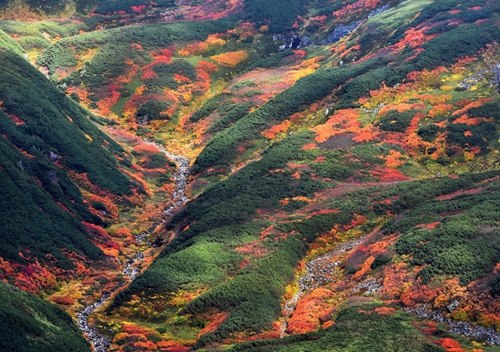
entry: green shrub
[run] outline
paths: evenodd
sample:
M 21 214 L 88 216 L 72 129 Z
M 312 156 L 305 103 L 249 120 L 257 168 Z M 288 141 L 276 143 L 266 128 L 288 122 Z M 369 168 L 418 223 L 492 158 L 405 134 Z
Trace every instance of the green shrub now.
M 68 314 L 58 307 L 43 300 L 6 284 L 0 282 L 0 350 L 15 352 L 42 352 L 63 351 L 86 352 L 90 351 L 90 347 Z
M 411 110 L 401 113 L 395 110 L 391 110 L 383 116 L 382 116 L 378 122 L 378 125 L 382 130 L 392 132 L 405 132 L 409 126 L 416 112 Z

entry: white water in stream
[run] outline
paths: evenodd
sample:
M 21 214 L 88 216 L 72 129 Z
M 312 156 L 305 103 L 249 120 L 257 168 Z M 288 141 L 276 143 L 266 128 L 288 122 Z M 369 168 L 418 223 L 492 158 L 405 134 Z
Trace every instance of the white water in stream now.
M 108 292 L 104 292 L 99 299 L 86 306 L 77 313 L 77 324 L 89 342 L 93 345 L 95 352 L 107 352 L 111 341 L 109 337 L 103 334 L 94 326 L 90 322 L 90 317 L 95 311 L 106 303 L 110 298 L 130 284 L 131 281 L 136 278 L 140 271 L 140 266 L 144 259 L 144 252 L 138 252 L 128 259 L 122 271 L 124 276 L 130 279 L 127 283 L 118 284 L 114 289 Z M 175 188 L 172 198 L 172 205 L 168 207 L 163 211 L 162 216 L 153 223 L 148 230 L 137 236 L 136 239 L 139 243 L 146 241 L 148 237 L 159 225 L 164 224 L 170 219 L 172 215 L 189 200 L 186 195 L 187 178 L 190 172 L 189 163 L 189 159 L 183 156 L 173 154 L 168 151 L 162 146 L 156 143 L 147 140 L 146 143 L 157 147 L 168 159 L 173 161 L 177 167 L 177 171 L 174 176 Z

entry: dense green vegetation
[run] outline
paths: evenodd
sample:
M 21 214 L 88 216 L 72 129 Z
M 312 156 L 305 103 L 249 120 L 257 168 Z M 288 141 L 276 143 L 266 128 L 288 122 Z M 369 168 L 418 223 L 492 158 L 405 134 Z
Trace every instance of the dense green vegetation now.
M 378 123 L 380 128 L 385 131 L 396 132 L 405 132 L 409 126 L 416 112 L 414 111 L 408 111 L 400 113 L 399 111 L 391 110 L 380 119 Z
M 8 35 L 2 30 L 0 30 L 0 48 L 3 48 L 11 51 L 21 56 L 24 52 L 23 48 L 17 43 Z
M 91 181 L 104 188 L 120 194 L 129 193 L 130 184 L 127 178 L 116 170 L 116 163 L 111 154 L 123 154 L 123 150 L 92 123 L 87 112 L 70 100 L 61 92 L 54 88 L 46 78 L 32 67 L 29 63 L 3 50 L 0 54 L 4 64 L 0 72 L 1 77 L 0 92 L 3 103 L 3 111 L 8 114 L 15 115 L 25 123 L 15 129 L 12 121 L 3 121 L 3 132 L 7 134 L 12 142 L 29 153 L 38 151 L 47 154 L 51 151 L 60 155 L 63 159 L 64 164 L 78 172 L 87 172 Z
M 389 351 L 400 352 L 406 351 L 437 352 L 445 351 L 442 348 L 429 342 L 425 336 L 412 323 L 411 316 L 399 311 L 392 315 L 386 316 L 378 314 L 373 310 L 381 305 L 373 302 L 345 307 L 335 317 L 335 326 L 310 334 L 290 336 L 283 339 L 254 341 L 232 347 L 231 351 L 273 352 L 284 351 L 290 352 L 309 351 L 329 351 L 333 352 L 360 351 L 385 352 Z
M 202 104 L 200 108 L 191 115 L 190 121 L 197 122 L 207 117 L 212 113 L 218 109 L 224 101 L 226 95 L 220 94 L 208 99 Z
M 83 204 L 83 200 L 77 186 L 70 179 L 66 171 L 71 170 L 77 173 L 86 173 L 91 182 L 116 194 L 127 194 L 131 192 L 131 182 L 119 171 L 113 154 L 120 155 L 124 153 L 120 147 L 101 132 L 89 119 L 88 113 L 66 97 L 28 63 L 10 52 L 0 51 L 1 66 L 0 71 L 0 131 L 3 136 L 0 140 L 0 163 L 2 224 L 1 235 L 3 243 L 0 250 L 0 255 L 6 259 L 20 261 L 19 253 L 28 248 L 33 256 L 46 260 L 46 254 L 52 254 L 58 266 L 67 267 L 71 265 L 61 252 L 63 248 L 79 251 L 92 258 L 98 258 L 102 253 L 88 240 L 80 221 L 99 222 L 98 218 L 90 214 Z
M 56 306 L 6 284 L 0 282 L 0 350 L 14 352 L 42 352 L 65 351 L 79 352 L 90 351 L 90 347 L 74 324 L 70 316 Z
M 295 0 L 283 1 L 250 0 L 244 0 L 244 16 L 250 20 L 260 25 L 269 24 L 270 28 L 273 32 L 282 32 L 291 28 L 298 15 L 299 15 L 303 12 L 308 1 Z
M 238 121 L 242 118 L 247 115 L 252 105 L 251 103 L 237 103 L 233 104 L 230 104 L 223 107 L 219 110 L 221 114 L 221 118 L 211 125 L 207 132 L 211 133 L 217 132 L 229 127 Z
M 35 37 L 40 39 L 44 39 L 48 42 L 46 38 L 47 34 L 51 37 L 65 37 L 77 35 L 80 30 L 90 30 L 91 28 L 82 23 L 69 22 L 53 22 L 49 21 L 33 22 L 25 22 L 9 20 L 0 21 L 0 29 L 6 33 L 13 37 L 18 37 L 19 39 Z
M 500 189 L 500 183 L 495 182 L 480 190 L 480 194 L 464 195 L 445 201 L 433 201 L 422 204 L 407 214 L 408 219 L 403 220 L 401 224 L 394 224 L 403 234 L 396 246 L 398 254 L 412 254 L 412 264 L 425 266 L 419 275 L 427 282 L 432 277 L 438 275 L 448 275 L 459 276 L 464 284 L 491 272 L 500 254 L 500 247 L 499 243 L 500 233 L 497 227 Z M 440 221 L 444 216 L 446 220 L 433 230 L 420 229 L 412 226 L 417 221 L 424 223 L 432 221 Z M 446 217 L 445 213 L 457 213 Z

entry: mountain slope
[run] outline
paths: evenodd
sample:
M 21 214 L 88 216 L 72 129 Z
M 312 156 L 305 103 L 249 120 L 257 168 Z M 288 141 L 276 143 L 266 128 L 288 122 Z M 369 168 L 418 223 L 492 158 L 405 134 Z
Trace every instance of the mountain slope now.
M 49 297 L 66 305 L 69 311 L 98 300 L 100 292 L 113 297 L 112 303 L 93 313 L 90 322 L 111 339 L 111 350 L 307 350 L 454 351 L 480 349 L 494 352 L 500 342 L 498 214 L 499 173 L 500 49 L 499 4 L 488 0 L 459 1 L 327 0 L 294 1 L 216 0 L 202 2 L 182 1 L 167 9 L 148 2 L 111 2 L 128 9 L 46 22 L 0 21 L 0 29 L 10 36 L 0 42 L 22 52 L 66 94 L 102 116 L 100 120 L 116 141 L 130 143 L 131 153 L 124 153 L 107 138 L 88 133 L 92 140 L 75 139 L 84 157 L 70 153 L 48 166 L 61 164 L 84 191 L 105 189 L 120 194 L 123 185 L 113 174 L 113 158 L 119 159 L 118 170 L 135 172 L 132 194 L 112 219 L 101 212 L 109 203 L 91 200 L 90 217 L 77 199 L 66 206 L 75 216 L 56 224 L 61 226 L 83 220 L 93 236 L 106 236 L 105 226 L 110 220 L 109 233 L 126 239 L 126 251 L 119 246 L 98 246 L 129 268 L 138 259 L 143 265 L 130 285 L 119 268 L 111 273 L 98 269 L 90 281 L 85 274 Z M 188 156 L 193 164 L 186 195 L 191 199 L 171 219 L 162 215 L 169 178 L 151 176 L 166 162 L 155 146 L 141 138 L 161 144 L 171 153 Z M 31 139 L 3 162 L 15 180 L 22 179 L 33 151 Z M 7 111 L 6 144 L 27 124 L 24 117 Z M 31 126 L 47 156 L 57 142 L 39 125 Z M 152 202 L 136 202 L 141 184 Z M 94 151 L 98 150 L 111 158 L 94 163 Z M 38 204 L 28 198 L 25 213 Z M 18 259 L 38 257 L 24 252 Z
M 4 50 L 0 50 L 2 65 L 0 69 L 0 129 L 2 136 L 0 140 L 1 174 L 1 232 L 2 244 L 0 255 L 4 260 L 22 265 L 16 269 L 36 267 L 41 263 L 63 269 L 71 269 L 73 265 L 67 254 L 73 252 L 94 259 L 102 258 L 102 252 L 95 244 L 82 223 L 101 224 L 102 220 L 90 212 L 73 177 L 82 177 L 90 185 L 94 185 L 103 191 L 121 195 L 132 194 L 131 183 L 119 170 L 115 157 L 124 153 L 120 147 L 101 132 L 89 119 L 87 113 L 55 88 L 44 76 L 21 58 Z M 15 274 L 7 270 L 2 272 L 2 277 L 11 280 Z
M 58 307 L 8 285 L 0 282 L 0 350 L 5 351 L 48 352 L 59 350 L 78 352 L 90 351 L 90 347 L 67 314 Z

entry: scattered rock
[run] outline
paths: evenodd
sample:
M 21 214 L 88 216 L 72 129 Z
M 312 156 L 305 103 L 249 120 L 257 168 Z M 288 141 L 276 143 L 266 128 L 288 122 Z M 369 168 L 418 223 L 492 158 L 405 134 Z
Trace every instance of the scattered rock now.
M 418 306 L 420 307 L 405 308 L 406 312 L 417 316 L 421 318 L 433 320 L 435 322 L 447 324 L 450 332 L 460 334 L 472 339 L 485 342 L 492 345 L 500 345 L 500 334 L 493 328 L 488 328 L 476 325 L 466 322 L 453 320 L 444 316 L 441 312 L 428 309 L 426 306 Z
M 154 222 L 148 230 L 136 236 L 136 241 L 142 243 L 150 236 L 159 225 L 166 223 L 175 212 L 177 210 L 188 201 L 185 191 L 187 184 L 187 179 L 190 173 L 189 164 L 189 160 L 185 157 L 172 154 L 164 149 L 164 147 L 149 141 L 145 142 L 152 144 L 159 148 L 161 152 L 176 163 L 178 169 L 174 179 L 176 186 L 173 195 L 173 204 L 164 210 L 161 217 Z M 93 344 L 95 352 L 106 352 L 110 346 L 111 340 L 104 334 L 99 331 L 96 327 L 91 325 L 89 321 L 90 316 L 99 308 L 107 302 L 110 297 L 124 287 L 126 283 L 122 282 L 115 287 L 112 292 L 105 292 L 100 299 L 91 304 L 84 307 L 81 311 L 77 313 L 77 322 L 80 329 L 91 343 Z M 144 260 L 144 252 L 138 252 L 132 257 L 127 260 L 122 271 L 123 275 L 133 281 L 140 274 L 140 267 Z M 154 242 L 147 245 L 153 246 Z
M 49 158 L 53 163 L 57 161 L 59 159 L 59 155 L 51 151 L 49 153 Z
M 500 63 L 497 63 L 493 69 L 493 71 L 495 75 L 495 86 L 498 92 L 500 93 Z
M 49 179 L 52 184 L 56 184 L 60 181 L 59 180 L 56 170 L 49 170 L 47 174 L 47 175 Z
M 459 305 L 459 301 L 456 299 L 454 299 L 448 306 L 447 304 L 447 308 L 449 312 L 452 312 L 457 309 Z

